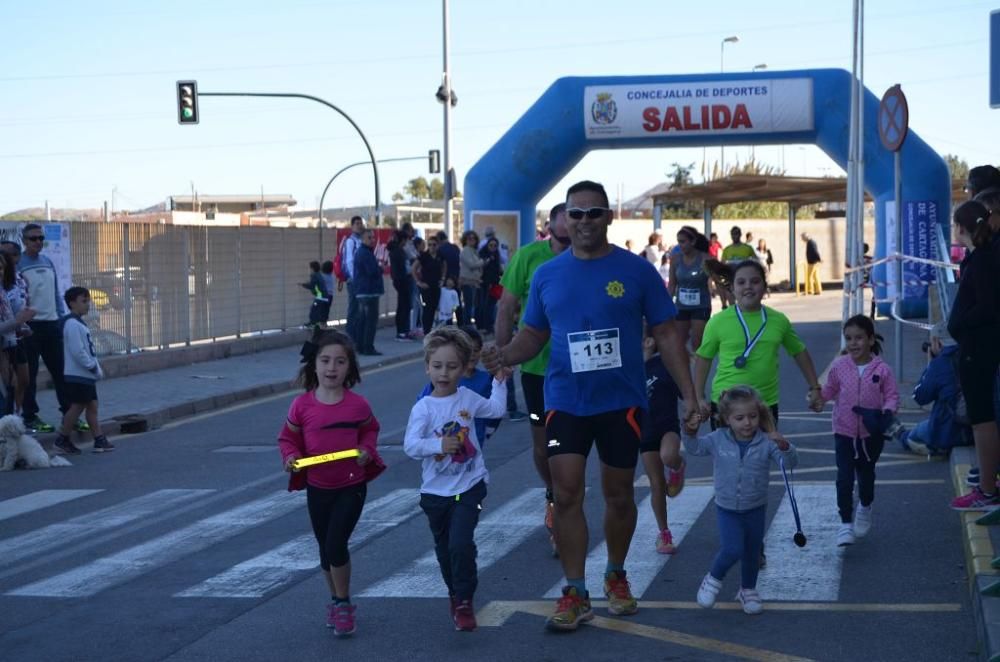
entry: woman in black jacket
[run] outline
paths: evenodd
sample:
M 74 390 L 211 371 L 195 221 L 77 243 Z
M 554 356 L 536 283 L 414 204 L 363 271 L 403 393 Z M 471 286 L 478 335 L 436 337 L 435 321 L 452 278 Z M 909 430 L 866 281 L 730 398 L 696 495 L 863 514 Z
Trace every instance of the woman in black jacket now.
M 395 315 L 396 337 L 397 341 L 410 341 L 410 318 L 412 303 L 412 279 L 409 273 L 408 258 L 406 251 L 406 245 L 410 238 L 404 231 L 397 231 L 387 246 L 390 264 L 390 273 L 393 285 L 397 295 L 397 309 Z
M 476 317 L 477 329 L 491 334 L 494 330 L 495 314 L 498 297 L 495 298 L 494 288 L 499 285 L 502 272 L 498 240 L 494 237 L 490 237 L 487 242 L 480 251 L 480 256 L 483 261 L 482 276 L 479 300 L 479 309 Z
M 956 209 L 954 215 L 954 240 L 971 251 L 961 265 L 959 286 L 948 322 L 948 331 L 959 344 L 959 377 L 973 434 L 979 465 L 980 484 L 969 493 L 952 501 L 952 508 L 958 510 L 987 510 L 1000 505 L 996 476 L 1000 463 L 1000 440 L 994 404 L 994 392 L 1000 360 L 1000 242 L 1000 237 L 990 227 L 991 212 L 979 201 L 967 201 Z

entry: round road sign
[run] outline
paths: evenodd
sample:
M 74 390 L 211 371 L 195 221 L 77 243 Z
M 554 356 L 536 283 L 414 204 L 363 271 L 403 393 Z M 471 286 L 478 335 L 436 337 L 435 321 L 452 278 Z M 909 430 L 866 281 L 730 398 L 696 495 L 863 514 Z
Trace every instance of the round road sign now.
M 900 150 L 905 140 L 908 130 L 908 107 L 906 98 L 899 84 L 887 89 L 881 100 L 878 115 L 878 128 L 881 141 L 884 147 L 889 151 L 896 152 Z

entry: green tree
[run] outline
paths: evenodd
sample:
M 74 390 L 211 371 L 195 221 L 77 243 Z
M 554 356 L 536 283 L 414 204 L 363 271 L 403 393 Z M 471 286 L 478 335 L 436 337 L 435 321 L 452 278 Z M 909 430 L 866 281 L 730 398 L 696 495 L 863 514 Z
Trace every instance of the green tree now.
M 429 187 L 430 193 L 429 197 L 433 200 L 443 200 L 445 196 L 444 183 L 440 178 L 435 178 L 430 181 Z
M 670 189 L 679 188 L 693 184 L 692 173 L 696 164 L 692 163 L 685 167 L 675 161 L 672 165 L 672 170 L 666 173 L 671 182 Z
M 405 197 L 402 193 L 398 192 L 394 192 L 396 193 L 393 193 L 392 198 L 391 198 L 393 202 L 399 202 L 404 201 Z
M 403 191 L 408 194 L 411 199 L 426 199 L 430 197 L 430 187 L 426 179 L 422 175 L 408 181 Z
M 970 169 L 968 164 L 964 159 L 952 154 L 947 154 L 943 157 L 947 165 L 952 181 L 956 180 L 964 182 L 967 178 Z

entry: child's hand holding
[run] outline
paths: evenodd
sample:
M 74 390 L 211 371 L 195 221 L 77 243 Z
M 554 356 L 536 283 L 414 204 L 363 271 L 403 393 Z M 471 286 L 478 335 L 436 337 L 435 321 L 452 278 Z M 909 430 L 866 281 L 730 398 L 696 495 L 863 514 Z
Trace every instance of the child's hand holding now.
M 696 435 L 701 423 L 701 417 L 696 413 L 692 412 L 684 419 L 684 432 L 690 436 Z
M 459 451 L 464 446 L 457 436 L 446 436 L 441 439 L 442 454 L 453 455 Z
M 771 439 L 782 452 L 789 451 L 790 445 L 786 438 L 778 431 L 773 432 L 769 433 Z
M 822 411 L 825 403 L 819 388 L 815 387 L 810 389 L 807 398 L 808 403 L 811 410 L 818 413 Z
M 300 459 L 298 455 L 293 454 L 289 456 L 286 460 L 284 467 L 285 471 L 290 473 L 299 471 L 294 467 L 294 463 L 299 459 Z

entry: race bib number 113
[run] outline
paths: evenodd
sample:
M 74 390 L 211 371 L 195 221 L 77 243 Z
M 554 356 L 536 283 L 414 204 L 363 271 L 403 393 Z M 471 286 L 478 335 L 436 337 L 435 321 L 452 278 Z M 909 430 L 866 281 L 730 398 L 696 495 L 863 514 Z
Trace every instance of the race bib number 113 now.
M 567 334 L 572 371 L 575 373 L 617 368 L 622 366 L 618 328 L 571 333 Z

